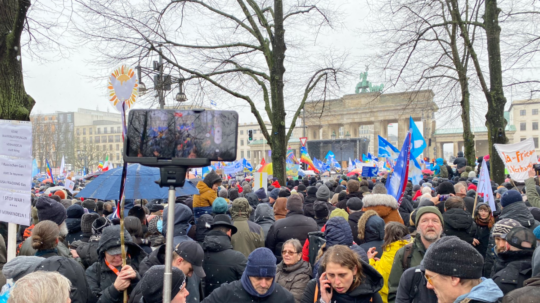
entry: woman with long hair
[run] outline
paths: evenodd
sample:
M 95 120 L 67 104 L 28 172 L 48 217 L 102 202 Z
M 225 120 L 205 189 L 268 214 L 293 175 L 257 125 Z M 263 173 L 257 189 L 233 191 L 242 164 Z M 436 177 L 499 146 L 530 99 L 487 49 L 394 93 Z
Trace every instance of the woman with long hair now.
M 370 265 L 362 262 L 356 253 L 346 246 L 342 245 L 336 245 L 327 249 L 322 259 L 320 270 L 320 277 L 313 279 L 308 283 L 301 302 L 306 303 L 320 302 L 323 303 L 343 303 L 347 302 L 364 303 L 378 303 L 383 302 L 378 292 L 383 287 L 383 280 L 381 275 Z
M 376 258 L 377 252 L 375 247 L 370 248 L 367 253 L 368 254 L 369 262 L 382 276 L 384 280 L 384 285 L 379 293 L 381 296 L 384 303 L 388 303 L 388 292 L 389 290 L 388 281 L 395 255 L 399 249 L 408 244 L 409 236 L 408 228 L 403 224 L 396 222 L 389 222 L 385 227 L 385 231 L 384 242 L 381 248 L 382 252 L 381 258 Z
M 479 253 L 485 258 L 489 241 L 490 233 L 491 229 L 495 223 L 495 220 L 492 214 L 491 208 L 488 204 L 484 203 L 480 203 L 477 207 L 474 216 L 477 227 L 473 242 L 473 244 Z
M 141 223 L 140 219 L 134 216 L 127 216 L 124 221 L 126 231 L 128 231 L 132 237 L 134 243 L 138 245 L 149 255 L 152 251 L 149 240 L 145 239 L 143 233 L 142 223 Z

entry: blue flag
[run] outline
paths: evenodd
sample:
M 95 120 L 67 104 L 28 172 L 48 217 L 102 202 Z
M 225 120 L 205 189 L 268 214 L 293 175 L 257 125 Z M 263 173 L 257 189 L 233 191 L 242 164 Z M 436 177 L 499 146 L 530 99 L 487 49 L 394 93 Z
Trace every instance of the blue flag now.
M 394 172 L 386 183 L 386 187 L 389 195 L 393 196 L 398 202 L 398 204 L 401 204 L 401 199 L 403 195 L 406 184 L 408 180 L 408 175 L 410 154 L 411 146 L 411 132 L 409 131 L 406 137 L 402 147 L 401 151 L 394 167 Z
M 423 178 L 423 176 L 421 166 L 417 159 L 411 157 L 410 159 L 409 168 L 409 173 L 408 177 L 411 181 L 413 185 L 418 185 L 419 183 Z
M 33 159 L 32 166 L 32 173 L 31 171 L 32 177 L 33 177 L 39 174 L 40 171 L 39 170 L 36 159 Z
M 253 168 L 251 164 L 244 158 L 243 161 L 243 165 L 245 169 L 246 167 L 249 171 L 253 171 Z
M 399 153 L 399 149 L 395 147 L 389 142 L 387 140 L 380 136 L 378 136 L 378 146 L 379 144 L 378 151 L 378 156 L 381 157 L 390 158 L 394 160 L 398 157 Z
M 427 145 L 425 140 L 421 133 L 417 127 L 411 116 L 410 118 L 410 129 L 412 130 L 411 149 L 411 158 L 415 159 L 420 156 Z
M 376 177 L 378 173 L 378 168 L 377 166 L 373 167 L 369 167 L 365 166 L 362 169 L 362 177 Z

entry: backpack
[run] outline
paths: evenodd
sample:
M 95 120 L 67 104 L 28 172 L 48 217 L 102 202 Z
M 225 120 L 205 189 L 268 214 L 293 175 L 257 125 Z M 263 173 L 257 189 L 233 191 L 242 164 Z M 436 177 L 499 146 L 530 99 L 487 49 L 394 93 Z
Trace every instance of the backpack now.
M 402 264 L 403 272 L 409 268 L 411 267 L 411 262 L 413 250 L 413 243 L 410 243 L 404 246 L 404 251 L 401 262 L 402 262 Z
M 324 233 L 319 231 L 315 231 L 313 232 L 309 232 L 308 235 L 309 246 L 308 249 L 309 262 L 313 268 L 317 257 L 318 252 L 323 244 L 327 243 L 326 242 L 324 235 Z

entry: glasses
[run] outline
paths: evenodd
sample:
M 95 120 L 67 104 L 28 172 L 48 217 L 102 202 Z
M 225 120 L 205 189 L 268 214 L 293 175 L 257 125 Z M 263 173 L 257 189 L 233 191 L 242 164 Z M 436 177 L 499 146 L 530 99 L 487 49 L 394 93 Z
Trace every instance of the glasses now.
M 425 278 L 429 284 L 433 285 L 432 280 L 434 278 L 438 276 L 439 276 L 439 274 L 432 276 L 430 276 L 426 274 L 425 275 L 424 274 Z
M 294 255 L 298 253 L 294 251 L 282 251 L 282 255 Z

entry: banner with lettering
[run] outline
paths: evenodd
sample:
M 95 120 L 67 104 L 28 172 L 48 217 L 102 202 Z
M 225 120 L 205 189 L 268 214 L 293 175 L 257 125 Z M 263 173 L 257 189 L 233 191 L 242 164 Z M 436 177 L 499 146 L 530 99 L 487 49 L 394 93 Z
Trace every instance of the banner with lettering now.
M 531 138 L 525 139 L 527 140 L 512 144 L 493 144 L 499 155 L 503 160 L 510 176 L 514 181 L 523 182 L 528 178 L 528 171 L 534 164 L 538 162 L 533 139 Z

